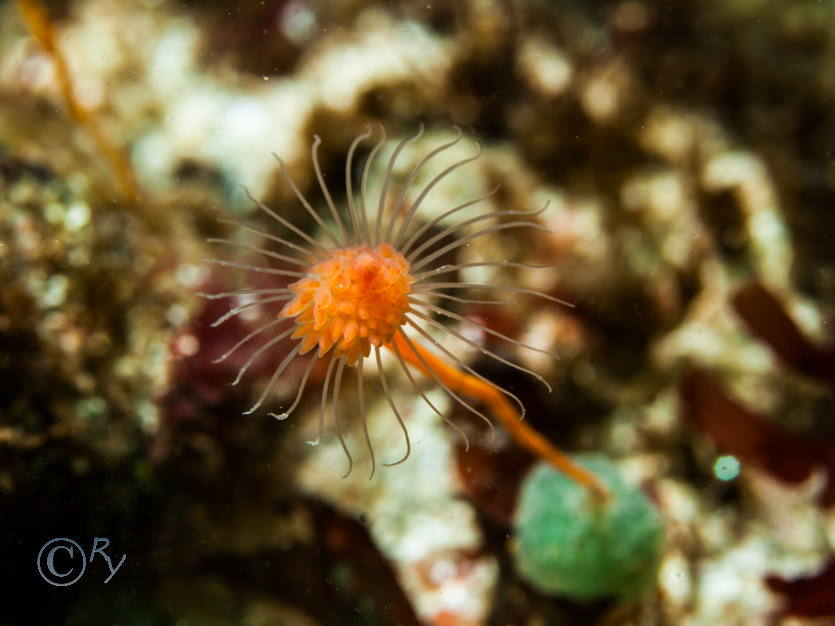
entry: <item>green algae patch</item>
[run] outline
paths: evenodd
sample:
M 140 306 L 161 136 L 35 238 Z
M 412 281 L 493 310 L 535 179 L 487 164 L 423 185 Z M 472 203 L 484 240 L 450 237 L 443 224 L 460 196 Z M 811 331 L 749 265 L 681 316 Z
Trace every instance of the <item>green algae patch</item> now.
M 515 562 L 520 575 L 538 590 L 583 602 L 606 598 L 633 600 L 653 586 L 662 554 L 664 539 L 664 522 L 659 512 L 641 491 L 624 480 L 613 463 L 604 458 L 592 455 L 575 457 L 577 462 L 595 473 L 611 489 L 611 496 L 606 503 L 599 502 L 587 490 L 545 464 L 537 465 L 524 480 L 514 522 L 517 544 Z

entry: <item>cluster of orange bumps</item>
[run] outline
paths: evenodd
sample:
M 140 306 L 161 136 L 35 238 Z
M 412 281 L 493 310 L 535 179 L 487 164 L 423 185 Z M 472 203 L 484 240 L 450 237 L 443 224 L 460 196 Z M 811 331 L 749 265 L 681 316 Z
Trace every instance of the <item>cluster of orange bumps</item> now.
M 334 346 L 334 357 L 345 357 L 348 366 L 354 366 L 360 357 L 369 357 L 372 346 L 385 345 L 401 325 L 409 306 L 408 296 L 410 289 L 409 265 L 405 258 L 388 244 L 382 243 L 377 250 L 366 246 L 355 246 L 334 250 L 330 257 L 313 265 L 306 276 L 288 287 L 296 297 L 283 308 L 279 316 L 295 318 L 297 328 L 292 337 L 301 339 L 301 353 L 305 353 L 318 345 L 321 358 Z

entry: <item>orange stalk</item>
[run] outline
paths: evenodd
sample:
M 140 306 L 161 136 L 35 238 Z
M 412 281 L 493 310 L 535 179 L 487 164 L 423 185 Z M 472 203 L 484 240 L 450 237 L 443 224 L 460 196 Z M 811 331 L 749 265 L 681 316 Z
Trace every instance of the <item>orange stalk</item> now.
M 58 45 L 55 29 L 46 10 L 38 0 L 17 0 L 20 13 L 32 34 L 47 54 L 53 59 L 57 78 L 64 103 L 73 119 L 85 128 L 96 146 L 112 165 L 116 172 L 124 199 L 129 202 L 137 201 L 137 190 L 133 168 L 124 152 L 116 146 L 99 123 L 87 110 L 82 107 L 74 93 L 72 79 L 66 60 Z
M 490 409 L 518 444 L 549 463 L 559 471 L 590 490 L 599 498 L 605 500 L 608 496 L 608 490 L 593 473 L 573 461 L 538 432 L 521 419 L 521 415 L 501 391 L 478 378 L 457 369 L 415 342 L 407 343 L 401 333 L 395 333 L 393 343 L 405 360 L 428 376 L 434 375 L 452 390 L 478 400 Z

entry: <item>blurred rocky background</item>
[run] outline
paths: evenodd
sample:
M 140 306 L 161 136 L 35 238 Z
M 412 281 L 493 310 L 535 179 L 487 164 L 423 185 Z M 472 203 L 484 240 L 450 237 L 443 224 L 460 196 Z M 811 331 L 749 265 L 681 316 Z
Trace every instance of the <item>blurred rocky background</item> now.
M 57 49 L 45 50 L 33 0 L 1 1 L 0 14 L 0 624 L 268 626 L 289 624 L 576 625 L 823 624 L 835 620 L 835 112 L 835 2 L 828 0 L 571 1 L 567 0 L 280 1 L 60 0 L 44 3 Z M 242 187 L 312 233 L 316 230 L 282 178 L 271 152 L 281 156 L 304 194 L 322 204 L 308 152 L 314 132 L 322 136 L 321 162 L 336 200 L 344 200 L 344 157 L 353 138 L 378 121 L 397 140 L 426 126 L 426 152 L 458 125 L 485 153 L 454 181 L 463 197 L 475 197 L 499 183 L 502 207 L 529 211 L 550 205 L 537 219 L 550 230 L 496 234 L 465 254 L 555 267 L 544 273 L 507 266 L 480 280 L 543 290 L 576 306 L 510 297 L 504 307 L 464 305 L 457 312 L 557 355 L 559 360 L 502 352 L 545 376 L 554 392 L 463 345 L 450 346 L 476 369 L 516 393 L 528 408 L 527 420 L 564 450 L 606 456 L 657 508 L 668 527 L 656 584 L 640 598 L 584 600 L 548 593 L 518 574 L 512 517 L 533 459 L 436 392 L 431 397 L 472 441 L 470 447 L 432 412 L 404 378 L 391 380 L 413 441 L 412 458 L 367 480 L 358 430 L 351 435 L 360 468 L 343 480 L 345 462 L 331 428 L 316 449 L 303 443 L 315 434 L 323 374 L 315 370 L 298 412 L 282 423 L 266 415 L 291 400 L 303 368 L 287 372 L 262 412 L 245 415 L 276 364 L 256 364 L 240 386 L 229 386 L 243 361 L 211 363 L 274 311 L 265 309 L 211 328 L 225 308 L 196 294 L 237 289 L 245 277 L 203 261 L 232 254 L 205 239 L 241 236 L 228 219 L 263 229 L 275 228 L 248 200 Z M 52 587 L 37 571 L 38 553 L 51 538 L 73 538 L 87 554 L 87 568 L 76 584 Z M 396 461 L 404 445 L 388 405 L 369 383 L 368 420 L 380 456 Z M 113 578 L 102 555 L 92 553 L 96 538 L 107 538 L 113 566 L 127 556 Z M 449 206 L 443 192 L 426 206 L 430 215 Z

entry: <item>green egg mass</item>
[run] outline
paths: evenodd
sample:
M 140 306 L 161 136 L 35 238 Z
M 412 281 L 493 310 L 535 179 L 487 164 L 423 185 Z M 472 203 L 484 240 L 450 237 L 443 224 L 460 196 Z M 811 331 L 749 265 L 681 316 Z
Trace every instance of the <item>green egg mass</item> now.
M 585 602 L 605 598 L 634 599 L 649 589 L 654 583 L 662 554 L 664 539 L 664 524 L 662 516 L 641 491 L 624 480 L 613 463 L 602 457 L 590 455 L 574 457 L 577 462 L 592 471 L 607 485 L 611 492 L 609 500 L 603 504 L 584 488 L 545 464 L 535 467 L 524 481 L 514 523 L 518 546 L 515 555 L 515 563 L 520 574 L 533 586 L 542 592 L 558 594 L 576 601 Z

